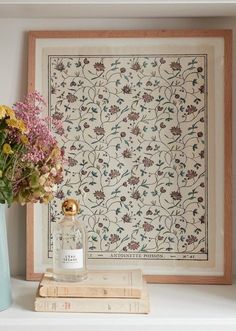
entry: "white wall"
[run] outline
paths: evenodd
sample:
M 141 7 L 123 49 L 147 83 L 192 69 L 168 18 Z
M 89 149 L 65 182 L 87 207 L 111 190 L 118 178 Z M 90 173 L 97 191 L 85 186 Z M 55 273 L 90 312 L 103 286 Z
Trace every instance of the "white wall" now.
M 195 28 L 204 29 L 232 29 L 236 32 L 236 18 L 229 18 L 175 19 L 168 18 L 156 19 L 144 19 L 140 18 L 138 19 L 0 19 L 0 104 L 4 103 L 10 105 L 21 98 L 26 94 L 27 86 L 27 31 L 32 30 L 51 30 L 56 29 L 60 30 L 93 29 L 189 29 Z M 11 269 L 12 275 L 25 274 L 25 245 L 26 241 L 25 232 L 25 208 L 14 204 L 8 212 L 7 216 L 8 220 L 8 234 L 10 257 Z M 234 240 L 234 272 L 236 275 L 236 227 L 234 226 L 233 236 Z M 236 216 L 235 196 L 236 188 L 236 180 L 233 184 L 234 199 L 233 204 L 233 220 Z M 233 143 L 233 164 L 236 165 L 235 146 Z M 236 68 L 234 59 L 233 82 L 236 82 Z M 235 116 L 233 114 L 233 131 L 236 132 Z M 233 93 L 233 105 L 236 105 L 235 93 Z M 236 43 L 236 33 L 234 39 L 234 52 Z M 235 133 L 232 141 L 235 141 Z

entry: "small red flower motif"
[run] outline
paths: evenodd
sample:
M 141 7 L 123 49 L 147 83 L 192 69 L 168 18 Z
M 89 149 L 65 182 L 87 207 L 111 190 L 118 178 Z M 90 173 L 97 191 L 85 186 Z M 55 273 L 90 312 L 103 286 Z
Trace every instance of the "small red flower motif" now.
M 128 248 L 131 250 L 137 250 L 139 248 L 140 244 L 138 242 L 132 241 L 128 244 Z

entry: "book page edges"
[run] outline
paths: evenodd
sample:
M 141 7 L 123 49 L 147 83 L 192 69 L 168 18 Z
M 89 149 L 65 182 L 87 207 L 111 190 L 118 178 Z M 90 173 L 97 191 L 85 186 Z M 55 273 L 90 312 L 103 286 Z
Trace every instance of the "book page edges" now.
M 150 308 L 149 305 L 149 298 L 146 284 L 144 284 L 142 295 L 140 299 L 130 298 L 50 298 L 40 297 L 38 292 L 35 301 L 35 310 L 43 312 L 71 312 L 110 313 L 148 313 Z
M 43 297 L 112 297 L 116 298 L 121 297 L 140 298 L 142 290 L 143 283 L 143 279 L 141 270 L 137 269 L 138 270 L 127 270 L 126 273 L 127 273 L 125 278 L 126 282 L 116 283 L 118 282 L 112 284 L 112 277 L 114 273 L 117 278 L 117 271 L 99 271 L 100 278 L 102 274 L 106 275 L 105 280 L 99 283 L 99 280 L 96 284 L 96 276 L 99 272 L 95 271 L 90 272 L 90 276 L 92 275 L 92 280 L 74 283 L 68 283 L 53 281 L 51 273 L 46 273 L 42 279 L 39 286 L 39 295 Z M 106 279 L 107 275 L 110 275 L 111 279 Z M 120 274 L 125 274 L 123 270 L 122 273 Z M 94 277 L 94 283 L 92 282 Z

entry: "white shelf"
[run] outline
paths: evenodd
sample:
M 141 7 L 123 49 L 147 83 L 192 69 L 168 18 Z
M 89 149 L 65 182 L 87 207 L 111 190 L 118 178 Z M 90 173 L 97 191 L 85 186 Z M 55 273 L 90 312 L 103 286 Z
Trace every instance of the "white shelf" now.
M 102 18 L 106 17 L 117 18 L 129 18 L 140 17 L 144 18 L 165 17 L 227 17 L 236 15 L 236 0 L 231 0 L 150 0 L 90 0 L 84 1 L 78 0 L 27 0 L 23 1 L 19 0 L 10 0 L 6 1 L 0 0 L 0 18 Z
M 149 284 L 148 288 L 150 296 L 150 305 L 151 311 L 149 315 L 106 314 L 52 313 L 38 313 L 33 311 L 34 298 L 37 286 L 37 282 L 28 282 L 18 279 L 12 279 L 13 303 L 9 309 L 0 313 L 0 331 L 55 331 L 75 331 L 73 330 L 89 331 L 93 330 L 100 331 L 139 331 L 143 330 L 155 331 L 236 331 L 236 282 L 233 286 L 225 285 L 181 285 Z

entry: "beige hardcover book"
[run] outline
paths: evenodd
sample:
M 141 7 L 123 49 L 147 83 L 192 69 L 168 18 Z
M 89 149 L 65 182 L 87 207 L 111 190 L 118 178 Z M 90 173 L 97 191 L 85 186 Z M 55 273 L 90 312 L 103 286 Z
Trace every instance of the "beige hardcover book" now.
M 81 282 L 62 282 L 54 281 L 51 273 L 46 273 L 41 280 L 39 287 L 39 295 L 43 297 L 108 297 L 117 298 L 121 297 L 140 298 L 143 286 L 143 281 L 142 272 L 139 268 L 134 270 L 104 271 L 89 271 L 87 279 Z
M 37 293 L 35 301 L 35 311 L 40 312 L 68 312 L 91 313 L 120 313 L 141 314 L 145 314 L 149 313 L 149 298 L 146 283 L 144 283 L 141 298 L 77 298 L 64 298 L 42 297 Z

